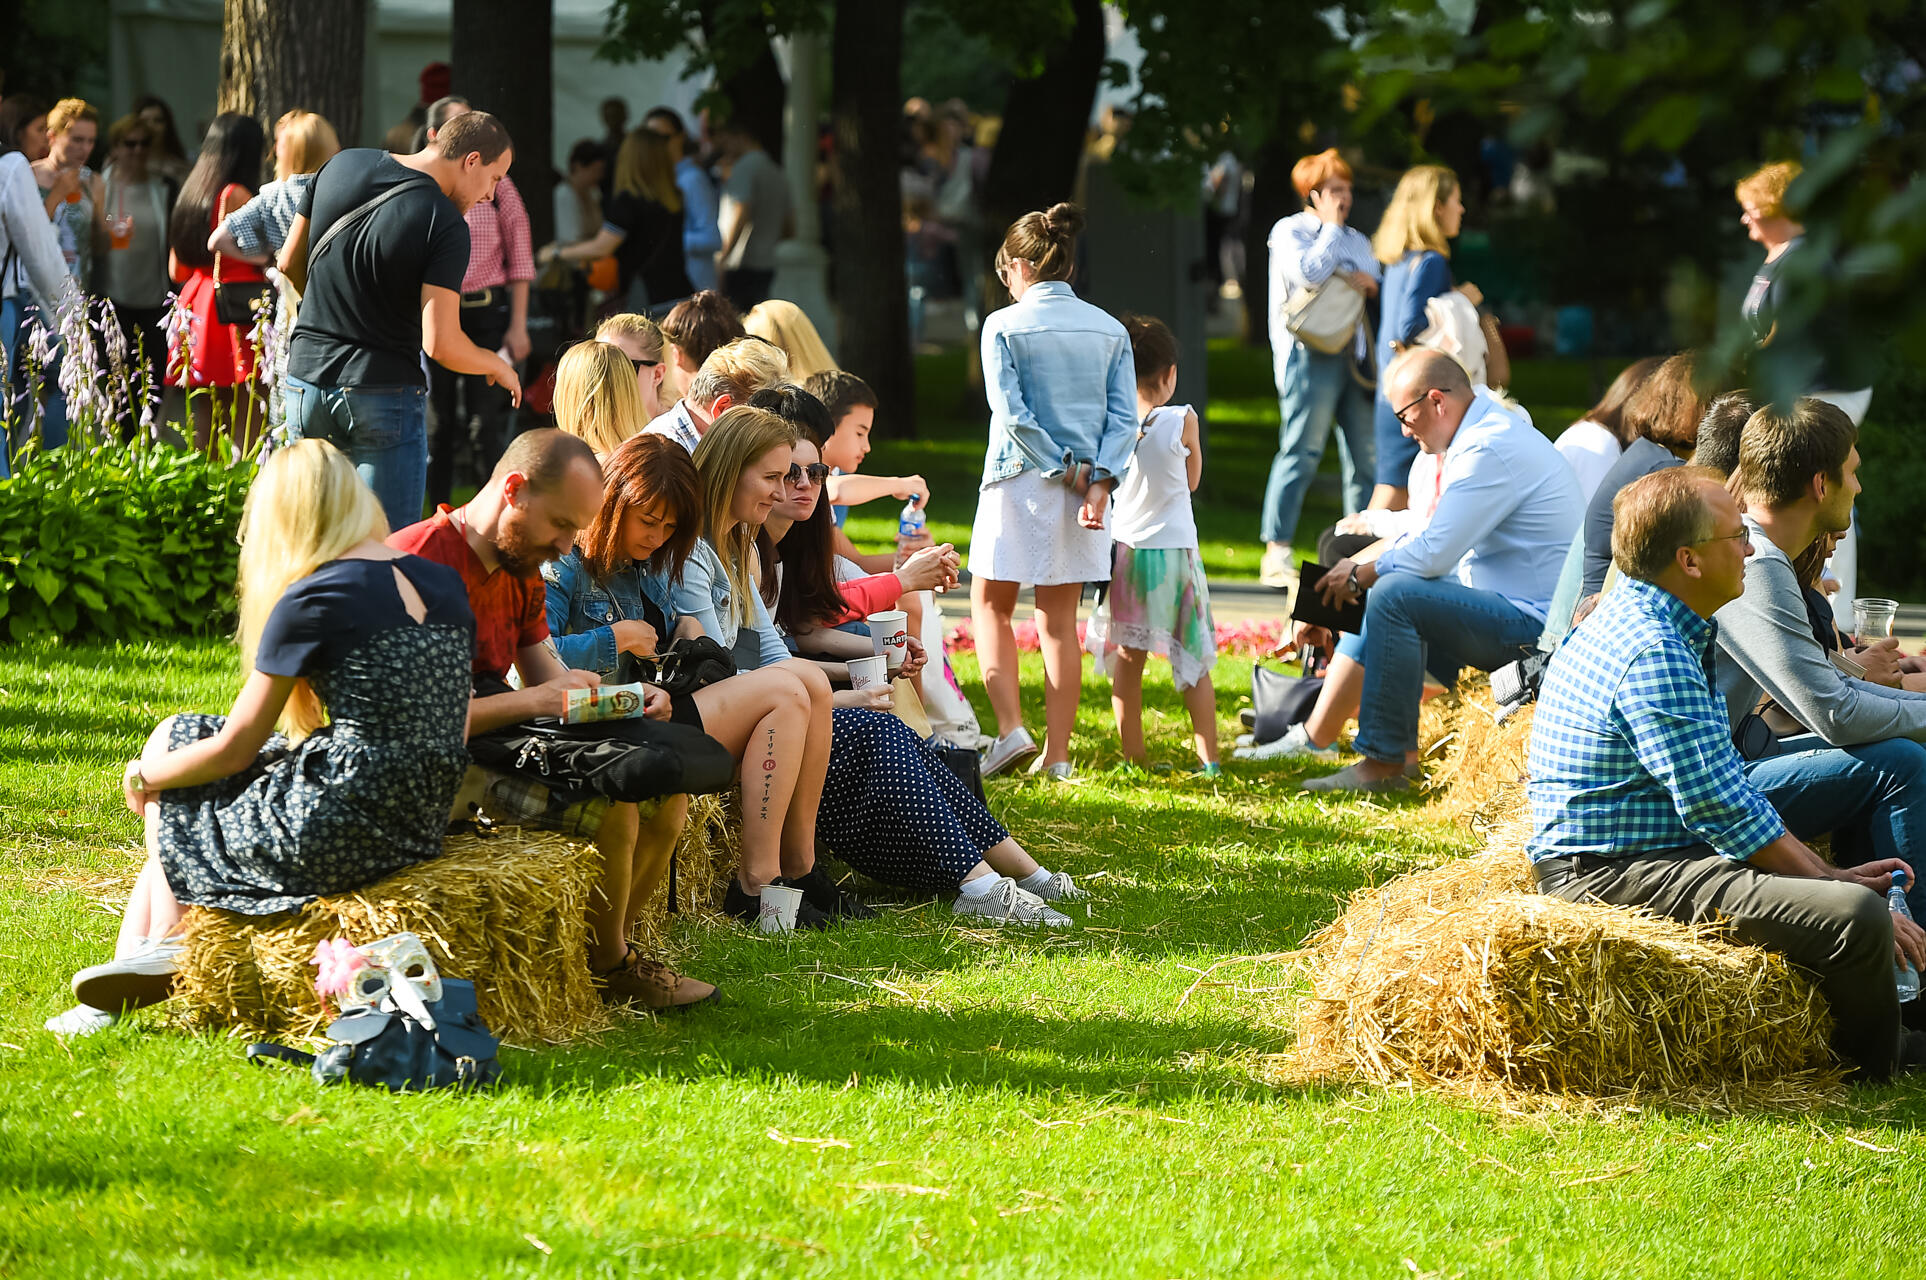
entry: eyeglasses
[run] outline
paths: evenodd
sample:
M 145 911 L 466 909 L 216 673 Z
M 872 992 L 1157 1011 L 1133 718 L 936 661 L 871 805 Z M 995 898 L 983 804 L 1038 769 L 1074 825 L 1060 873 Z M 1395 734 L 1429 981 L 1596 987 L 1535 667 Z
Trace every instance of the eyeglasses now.
M 786 483 L 793 486 L 802 484 L 805 474 L 811 486 L 821 486 L 831 470 L 827 465 L 819 462 L 804 466 L 800 464 L 791 464 L 785 476 Z
M 1734 541 L 1744 539 L 1748 537 L 1749 532 L 1743 525 L 1738 531 L 1724 535 L 1716 535 L 1688 544 L 1690 546 L 1702 546 L 1721 541 Z
M 1426 402 L 1435 388 L 1428 388 L 1416 399 L 1394 412 L 1394 416 L 1400 427 L 1406 427 L 1410 425 L 1406 420 L 1405 415 L 1417 406 Z

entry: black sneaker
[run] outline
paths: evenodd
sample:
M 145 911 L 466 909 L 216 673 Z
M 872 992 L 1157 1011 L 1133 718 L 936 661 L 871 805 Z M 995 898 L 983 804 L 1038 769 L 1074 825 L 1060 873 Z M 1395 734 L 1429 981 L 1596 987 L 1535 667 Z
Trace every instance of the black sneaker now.
M 1902 1075 L 1926 1072 L 1926 1032 L 1908 1029 L 1901 1029 L 1897 1073 Z
M 814 908 L 835 920 L 864 920 L 876 918 L 878 913 L 872 908 L 844 890 L 827 876 L 819 866 L 802 876 L 782 879 L 778 882 L 803 891 L 805 906 Z
M 757 928 L 760 915 L 760 897 L 744 891 L 733 877 L 728 884 L 723 905 L 723 912 L 752 928 Z M 829 916 L 811 904 L 806 886 L 779 880 L 777 882 L 804 889 L 805 899 L 798 905 L 796 927 L 800 929 L 825 929 L 833 922 Z

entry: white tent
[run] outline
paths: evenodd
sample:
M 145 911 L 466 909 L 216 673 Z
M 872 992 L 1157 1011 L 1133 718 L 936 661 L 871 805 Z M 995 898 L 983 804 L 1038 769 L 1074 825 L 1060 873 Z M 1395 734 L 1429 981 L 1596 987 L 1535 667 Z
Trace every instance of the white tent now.
M 117 117 L 139 96 L 154 92 L 172 105 L 190 157 L 201 131 L 214 114 L 220 75 L 222 0 L 112 0 L 110 22 L 111 110 Z M 607 17 L 607 0 L 555 0 L 552 63 L 554 90 L 554 154 L 559 163 L 575 139 L 602 136 L 598 104 L 610 96 L 627 99 L 633 125 L 649 107 L 664 103 L 688 115 L 702 84 L 681 79 L 681 59 L 615 64 L 594 58 Z M 378 145 L 387 128 L 402 119 L 418 100 L 418 76 L 424 65 L 449 59 L 450 0 L 370 0 L 371 24 L 367 48 L 361 145 Z

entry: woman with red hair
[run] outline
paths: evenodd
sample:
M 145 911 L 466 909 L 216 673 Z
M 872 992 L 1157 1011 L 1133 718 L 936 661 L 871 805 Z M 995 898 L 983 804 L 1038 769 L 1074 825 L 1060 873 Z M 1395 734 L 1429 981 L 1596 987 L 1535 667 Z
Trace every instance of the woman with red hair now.
M 1264 497 L 1261 533 L 1266 546 L 1261 569 L 1263 585 L 1288 590 L 1295 580 L 1292 544 L 1305 493 L 1319 468 L 1332 423 L 1340 424 L 1339 444 L 1346 514 L 1364 507 L 1370 498 L 1375 463 L 1370 375 L 1370 328 L 1363 303 L 1378 293 L 1380 268 L 1367 236 L 1347 224 L 1352 205 L 1352 170 L 1335 148 L 1300 159 L 1292 169 L 1293 184 L 1307 207 L 1278 221 L 1270 233 L 1269 329 L 1280 408 L 1279 444 Z

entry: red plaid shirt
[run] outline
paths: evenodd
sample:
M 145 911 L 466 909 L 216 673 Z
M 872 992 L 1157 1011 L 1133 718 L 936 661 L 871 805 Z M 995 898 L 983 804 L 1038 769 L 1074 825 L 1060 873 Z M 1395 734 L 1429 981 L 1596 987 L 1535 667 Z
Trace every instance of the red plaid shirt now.
M 471 255 L 461 288 L 465 294 L 501 286 L 512 281 L 533 281 L 535 271 L 529 222 L 524 203 L 512 180 L 505 176 L 498 185 L 492 201 L 477 203 L 465 214 L 471 242 Z

